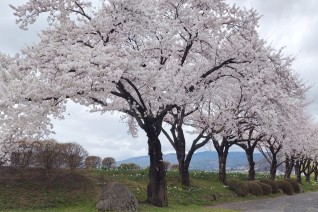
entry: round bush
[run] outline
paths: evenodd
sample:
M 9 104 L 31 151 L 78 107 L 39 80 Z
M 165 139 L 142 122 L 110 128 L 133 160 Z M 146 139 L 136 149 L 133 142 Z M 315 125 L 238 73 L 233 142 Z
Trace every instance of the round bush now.
M 249 191 L 249 190 L 246 184 L 245 183 L 238 180 L 230 180 L 227 182 L 227 186 L 232 190 L 239 196 L 243 197 L 247 195 Z
M 300 186 L 296 180 L 292 179 L 286 179 L 284 180 L 290 183 L 292 187 L 294 192 L 296 193 L 300 193 Z
M 261 182 L 271 186 L 272 188 L 272 193 L 275 194 L 279 192 L 279 189 L 277 183 L 275 181 L 268 179 L 264 179 L 259 181 Z
M 259 196 L 263 194 L 261 186 L 255 182 L 247 182 L 246 184 L 248 188 L 249 192 L 250 193 L 254 195 Z
M 272 187 L 270 185 L 260 182 L 256 182 L 261 186 L 263 194 L 264 195 L 268 195 L 272 194 Z
M 284 180 L 280 180 L 276 181 L 276 182 L 278 186 L 285 194 L 289 195 L 293 195 L 294 193 L 292 185 L 288 182 Z

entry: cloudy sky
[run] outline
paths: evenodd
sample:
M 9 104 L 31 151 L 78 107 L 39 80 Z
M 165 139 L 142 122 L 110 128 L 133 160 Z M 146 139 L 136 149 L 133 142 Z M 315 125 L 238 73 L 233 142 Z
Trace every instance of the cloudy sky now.
M 293 67 L 307 85 L 312 87 L 308 95 L 308 99 L 313 102 L 309 108 L 309 112 L 316 121 L 318 121 L 318 74 L 317 70 L 318 52 L 318 0 L 312 0 L 228 0 L 229 3 L 236 3 L 236 5 L 243 7 L 256 9 L 261 16 L 259 31 L 262 37 L 269 43 L 276 48 L 285 47 L 285 53 L 295 55 L 297 58 Z M 86 108 L 70 103 L 67 109 L 64 120 L 55 120 L 53 121 L 56 134 L 51 136 L 62 142 L 74 141 L 81 144 L 92 155 L 97 155 L 101 157 L 111 156 L 118 160 L 147 154 L 147 139 L 144 133 L 140 131 L 138 138 L 133 138 L 127 134 L 128 127 L 122 122 L 119 114 L 95 114 L 88 113 Z M 27 31 L 20 30 L 15 24 L 15 19 L 8 4 L 18 5 L 26 1 L 24 0 L 0 0 L 0 51 L 6 53 L 13 54 L 18 53 L 20 48 L 38 41 L 37 35 L 41 28 L 45 27 L 45 20 L 38 22 Z M 162 136 L 163 153 L 169 153 L 173 151 L 169 143 Z

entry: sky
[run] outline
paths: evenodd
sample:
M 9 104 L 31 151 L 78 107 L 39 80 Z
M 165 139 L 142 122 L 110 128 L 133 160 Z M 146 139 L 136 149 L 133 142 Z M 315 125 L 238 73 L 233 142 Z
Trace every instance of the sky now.
M 312 102 L 308 109 L 308 111 L 314 120 L 318 121 L 318 73 L 317 69 L 318 53 L 318 0 L 254 0 L 226 0 L 231 4 L 235 3 L 237 6 L 256 9 L 261 17 L 259 24 L 259 30 L 261 37 L 274 47 L 278 49 L 285 46 L 284 53 L 297 56 L 293 66 L 295 71 L 303 80 L 306 85 L 311 87 L 308 93 L 308 100 Z M 102 157 L 114 157 L 117 161 L 131 157 L 147 155 L 147 138 L 143 131 L 139 130 L 138 138 L 134 138 L 127 133 L 128 129 L 127 125 L 121 119 L 119 113 L 111 114 L 89 113 L 86 108 L 73 103 L 69 103 L 66 111 L 64 120 L 53 120 L 55 134 L 51 136 L 60 142 L 76 142 L 80 144 L 88 151 L 90 155 L 96 155 Z M 46 25 L 45 18 L 38 21 L 26 31 L 20 30 L 16 24 L 12 9 L 8 6 L 9 4 L 18 5 L 27 0 L 0 0 L 0 52 L 13 55 L 19 52 L 22 47 L 38 42 L 38 34 Z M 163 153 L 173 153 L 173 149 L 167 140 L 161 134 L 162 147 Z M 212 148 L 209 145 L 201 150 L 208 150 Z M 189 135 L 186 137 L 190 140 L 195 136 Z

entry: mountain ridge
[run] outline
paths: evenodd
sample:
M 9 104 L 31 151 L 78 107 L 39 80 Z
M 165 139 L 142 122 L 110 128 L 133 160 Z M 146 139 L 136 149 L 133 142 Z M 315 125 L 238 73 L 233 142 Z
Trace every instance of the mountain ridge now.
M 198 152 L 193 155 L 190 165 L 189 170 L 197 170 L 214 171 L 218 170 L 218 155 L 216 151 L 204 151 L 202 152 Z M 248 163 L 246 157 L 245 152 L 229 152 L 227 162 L 227 170 L 246 170 L 248 167 Z M 124 163 L 134 163 L 140 166 L 141 168 L 145 168 L 149 166 L 149 156 L 140 156 L 138 157 L 134 157 L 123 160 L 117 162 L 117 166 Z M 163 154 L 163 160 L 171 163 L 172 164 L 177 164 L 177 158 L 175 153 Z M 254 153 L 254 158 L 255 162 L 259 161 L 263 161 L 264 157 L 261 153 Z

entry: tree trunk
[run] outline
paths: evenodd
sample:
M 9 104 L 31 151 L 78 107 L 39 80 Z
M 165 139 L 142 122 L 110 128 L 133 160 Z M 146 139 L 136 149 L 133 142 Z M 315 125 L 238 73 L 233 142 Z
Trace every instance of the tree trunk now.
M 310 182 L 310 174 L 304 174 L 305 176 L 305 180 L 306 182 Z
M 189 169 L 189 164 L 185 161 L 179 161 L 179 173 L 181 177 L 181 185 L 184 186 L 188 187 L 190 186 Z
M 197 138 L 193 140 L 191 147 L 189 150 L 187 155 L 184 154 L 183 160 L 185 157 L 185 159 L 183 162 L 183 169 L 181 169 L 181 184 L 184 186 L 190 186 L 189 170 L 189 166 L 193 155 L 196 150 L 202 147 L 206 144 L 207 144 L 211 137 L 209 136 L 205 138 L 202 142 L 198 143 L 198 142 L 202 136 L 203 132 L 201 132 L 201 133 Z M 184 142 L 184 150 L 185 148 L 185 141 L 184 137 L 183 135 Z M 183 132 L 182 130 L 182 136 L 183 134 L 184 136 Z M 179 165 L 179 169 L 180 171 L 180 167 Z M 185 150 L 184 151 L 185 153 Z
M 296 161 L 295 166 L 295 171 L 296 179 L 298 183 L 301 183 L 301 176 L 300 165 L 299 161 Z
M 202 137 L 205 130 L 202 131 L 192 142 L 191 148 L 189 150 L 188 154 L 186 154 L 186 141 L 184 135 L 184 133 L 182 127 L 182 122 L 185 111 L 183 109 L 180 113 L 182 118 L 180 118 L 178 123 L 172 126 L 171 130 L 170 130 L 173 137 L 173 139 L 163 130 L 164 133 L 176 151 L 178 163 L 179 165 L 179 174 L 181 181 L 181 185 L 184 186 L 189 187 L 190 185 L 189 170 L 189 166 L 193 155 L 196 150 L 204 146 L 211 138 L 211 136 L 207 136 L 202 142 L 199 142 Z
M 219 165 L 219 181 L 223 183 L 225 186 L 226 184 L 226 165 L 228 152 L 226 151 L 222 152 L 220 152 L 218 153 Z
M 229 149 L 232 144 L 229 144 L 229 143 L 226 137 L 223 137 L 220 145 L 219 142 L 219 141 L 213 137 L 212 138 L 213 144 L 218 154 L 219 170 L 219 174 L 218 172 L 219 177 L 219 181 L 223 183 L 223 185 L 226 185 L 226 167 L 227 157 Z
M 146 131 L 148 138 L 148 152 L 150 159 L 149 177 L 149 181 L 147 189 L 147 193 L 148 201 L 152 204 L 159 207 L 168 207 L 167 193 L 167 189 L 166 174 L 163 162 L 161 145 L 159 138 L 158 139 L 160 131 L 159 129 L 153 126 L 148 126 Z
M 292 170 L 293 169 L 295 164 L 293 159 L 286 158 L 285 165 L 285 171 L 284 178 L 289 179 L 290 179 Z
M 252 151 L 246 150 L 246 152 L 245 150 L 249 166 L 248 175 L 248 180 L 255 180 L 255 164 L 253 156 L 253 149 Z
M 274 180 L 276 179 L 277 165 L 277 161 L 276 154 L 273 154 L 272 156 L 273 158 L 271 162 L 270 171 L 270 177 L 273 181 Z
M 185 139 L 182 127 L 180 126 L 182 126 L 180 123 L 179 125 L 176 130 L 177 130 L 177 134 L 175 144 L 175 148 L 179 165 L 179 175 L 181 179 L 181 185 L 186 186 L 186 187 L 190 186 L 189 171 L 189 163 L 185 160 L 186 156 L 185 150 L 186 151 L 185 143 Z
M 285 171 L 284 178 L 286 179 L 290 179 L 291 177 L 291 175 L 292 169 L 286 169 Z
M 313 169 L 314 177 L 314 181 L 317 182 L 318 178 L 318 165 L 316 159 L 313 163 Z

